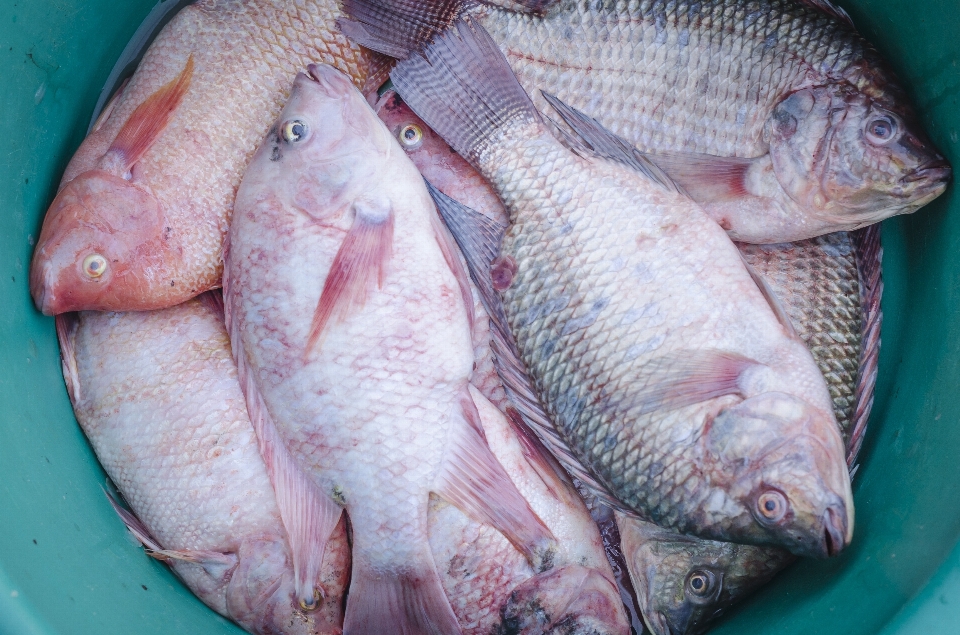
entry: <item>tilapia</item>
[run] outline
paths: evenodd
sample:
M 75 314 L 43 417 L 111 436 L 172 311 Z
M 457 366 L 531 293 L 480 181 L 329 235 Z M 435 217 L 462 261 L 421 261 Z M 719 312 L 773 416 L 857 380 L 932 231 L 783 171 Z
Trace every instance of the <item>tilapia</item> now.
M 353 19 L 340 22 L 344 31 L 361 44 L 399 58 L 452 23 L 458 15 L 471 15 L 488 30 L 540 110 L 547 108 L 541 89 L 593 117 L 655 160 L 737 240 L 755 243 L 790 241 L 861 227 L 896 214 L 913 212 L 943 193 L 952 170 L 924 133 L 904 91 L 876 50 L 858 34 L 847 15 L 828 0 L 559 0 L 524 4 L 541 12 L 520 12 L 467 0 L 343 0 L 344 11 Z
M 66 382 L 77 418 L 103 466 L 134 512 L 121 512 L 130 529 L 152 550 L 150 555 L 166 561 L 193 592 L 209 606 L 255 634 L 340 634 L 343 600 L 349 576 L 350 556 L 345 524 L 339 523 L 326 545 L 322 566 L 310 583 L 324 590 L 323 603 L 304 611 L 295 592 L 293 559 L 276 501 L 246 408 L 224 325 L 220 299 L 206 296 L 179 306 L 155 312 L 66 314 L 57 317 Z
M 592 121 L 554 101 L 568 122 L 583 129 L 583 140 L 564 137 L 580 154 L 565 147 L 542 121 L 483 28 L 468 18 L 432 41 L 425 51 L 401 61 L 390 75 L 400 94 L 423 119 L 491 182 L 511 215 L 511 226 L 501 241 L 451 200 L 439 206 L 463 250 L 480 289 L 488 298 L 500 331 L 517 342 L 519 377 L 531 376 L 535 388 L 523 404 L 542 436 L 570 471 L 621 506 L 658 524 L 705 537 L 783 546 L 796 553 L 822 557 L 838 553 L 849 541 L 853 524 L 853 505 L 839 436 L 826 387 L 808 351 L 745 268 L 738 252 L 721 229 L 652 165 Z
M 45 219 L 31 265 L 31 291 L 37 307 L 47 315 L 76 310 L 146 310 L 172 306 L 220 284 L 222 265 L 221 249 L 243 170 L 284 103 L 291 77 L 311 62 L 327 61 L 349 74 L 358 87 L 376 79 L 385 59 L 351 44 L 334 26 L 339 11 L 335 0 L 201 0 L 183 9 L 162 31 L 150 47 L 135 74 L 110 103 L 68 165 L 58 193 Z
M 353 568 L 344 621 L 344 634 L 392 632 L 460 634 L 461 628 L 445 594 L 430 547 L 427 524 L 431 493 L 501 532 L 538 573 L 554 568 L 558 541 L 514 485 L 484 440 L 483 417 L 503 416 L 468 385 L 474 361 L 470 327 L 470 291 L 462 268 L 419 173 L 349 80 L 330 66 L 309 66 L 310 75 L 298 74 L 290 99 L 244 175 L 226 247 L 224 284 L 228 326 L 247 400 L 260 441 L 271 449 L 265 456 L 295 553 L 311 554 L 320 549 L 343 508 L 349 516 L 353 540 Z
M 769 280 L 812 352 L 831 389 L 835 412 L 847 450 L 847 462 L 853 474 L 872 405 L 880 341 L 882 279 L 878 224 L 851 234 L 834 234 L 792 245 L 776 245 L 746 248 L 747 257 Z M 625 562 L 637 592 L 646 624 L 655 635 L 696 635 L 703 632 L 732 605 L 770 579 L 794 559 L 788 551 L 698 539 L 662 530 L 654 525 L 618 514 L 616 521 L 619 526 Z

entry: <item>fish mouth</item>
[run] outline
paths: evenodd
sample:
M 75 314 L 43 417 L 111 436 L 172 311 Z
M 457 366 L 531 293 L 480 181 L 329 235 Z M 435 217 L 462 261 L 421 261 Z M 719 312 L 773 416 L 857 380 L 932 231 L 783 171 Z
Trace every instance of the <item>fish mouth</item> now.
M 905 176 L 900 180 L 904 183 L 911 183 L 924 182 L 928 184 L 928 187 L 936 187 L 946 183 L 951 179 L 952 173 L 952 167 L 944 158 L 938 158 L 923 164 L 911 173 Z
M 823 516 L 824 538 L 822 545 L 822 552 L 825 557 L 834 557 L 840 554 L 848 543 L 847 537 L 846 514 L 839 510 L 835 506 L 831 506 L 825 511 Z

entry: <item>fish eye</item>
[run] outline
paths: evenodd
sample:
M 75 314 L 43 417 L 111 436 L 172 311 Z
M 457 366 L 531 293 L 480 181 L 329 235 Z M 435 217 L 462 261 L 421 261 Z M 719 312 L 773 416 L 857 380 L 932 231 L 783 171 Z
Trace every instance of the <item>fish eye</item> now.
M 686 593 L 693 601 L 708 599 L 715 596 L 719 586 L 720 578 L 716 573 L 707 569 L 696 569 L 689 574 L 686 580 Z
M 757 502 L 757 510 L 761 517 L 766 520 L 772 522 L 777 522 L 783 518 L 786 514 L 788 506 L 788 502 L 785 496 L 781 492 L 774 490 L 767 490 L 758 497 Z
M 418 148 L 422 145 L 423 137 L 423 132 L 421 128 L 415 124 L 407 124 L 401 128 L 398 134 L 398 139 L 401 145 L 407 150 L 414 150 Z
M 90 278 L 100 278 L 106 270 L 107 266 L 107 261 L 102 255 L 94 253 L 89 255 L 83 260 L 82 269 L 85 275 Z
M 281 131 L 282 136 L 284 140 L 290 143 L 295 143 L 301 141 L 307 136 L 309 129 L 306 123 L 300 120 L 292 120 L 283 124 Z
M 883 145 L 889 142 L 896 137 L 898 128 L 896 122 L 888 117 L 878 117 L 868 122 L 866 129 L 866 136 L 869 141 L 876 145 Z

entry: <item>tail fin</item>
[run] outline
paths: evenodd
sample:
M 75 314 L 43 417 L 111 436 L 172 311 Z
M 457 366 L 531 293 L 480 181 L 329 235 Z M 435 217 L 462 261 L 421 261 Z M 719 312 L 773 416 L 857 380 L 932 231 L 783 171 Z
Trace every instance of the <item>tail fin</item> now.
M 422 563 L 430 565 L 422 571 L 389 572 L 379 571 L 354 559 L 353 576 L 348 596 L 343 629 L 343 635 L 368 635 L 391 633 L 406 635 L 461 635 L 461 630 L 443 588 L 428 550 Z
M 366 48 L 401 59 L 406 57 L 452 24 L 462 12 L 476 4 L 473 0 L 341 0 L 342 10 L 351 19 L 339 19 L 338 26 L 347 36 Z
M 520 85 L 503 54 L 482 26 L 469 17 L 458 21 L 428 44 L 422 53 L 414 54 L 396 66 L 391 77 L 399 93 L 412 109 L 459 154 L 475 165 L 495 139 L 502 137 L 504 130 L 515 126 L 540 122 L 540 116 L 529 97 Z

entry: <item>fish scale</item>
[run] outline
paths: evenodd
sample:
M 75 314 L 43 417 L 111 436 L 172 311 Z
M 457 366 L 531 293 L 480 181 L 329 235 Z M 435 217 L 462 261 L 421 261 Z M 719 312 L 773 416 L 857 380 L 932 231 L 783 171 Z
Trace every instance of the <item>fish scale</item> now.
M 645 151 L 684 150 L 727 156 L 753 157 L 767 152 L 762 130 L 772 108 L 785 94 L 818 77 L 840 78 L 848 66 L 874 53 L 851 27 L 825 14 L 790 0 L 734 3 L 724 0 L 697 2 L 657 0 L 616 0 L 610 1 L 579 0 L 557 2 L 544 19 L 492 8 L 480 9 L 477 16 L 506 55 L 520 81 L 541 111 L 548 106 L 538 90 L 550 90 L 570 105 L 595 117 Z

